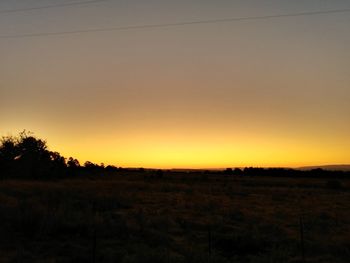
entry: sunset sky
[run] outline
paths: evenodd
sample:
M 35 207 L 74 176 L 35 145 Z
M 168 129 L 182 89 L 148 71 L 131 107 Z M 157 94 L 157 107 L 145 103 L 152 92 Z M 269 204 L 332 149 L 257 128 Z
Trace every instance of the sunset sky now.
M 350 1 L 344 0 L 231 0 L 109 0 L 93 3 L 14 12 L 1 12 L 3 10 L 25 9 L 56 4 L 55 0 L 8 0 L 0 2 L 0 135 L 16 134 L 24 129 L 32 131 L 37 136 L 47 140 L 49 147 L 67 157 L 72 156 L 83 162 L 87 160 L 126 167 L 191 168 L 212 168 L 242 166 L 297 166 L 350 163 L 350 12 L 257 20 L 234 21 L 225 23 L 209 23 L 167 27 L 80 33 L 50 36 L 46 33 L 156 24 L 163 24 L 242 17 L 248 17 L 341 9 L 350 9 Z M 24 34 L 45 34 L 37 37 L 22 37 Z M 82 2 L 62 0 L 58 3 Z

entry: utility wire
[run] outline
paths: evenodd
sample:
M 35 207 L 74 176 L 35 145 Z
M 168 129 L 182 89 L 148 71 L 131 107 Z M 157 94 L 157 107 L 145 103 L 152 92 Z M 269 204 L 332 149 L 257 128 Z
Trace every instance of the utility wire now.
M 46 9 L 50 9 L 62 7 L 71 6 L 85 5 L 90 4 L 108 1 L 109 0 L 88 0 L 86 1 L 81 1 L 77 2 L 65 3 L 49 5 L 34 7 L 26 8 L 14 9 L 0 10 L 0 14 L 15 13 L 22 12 L 39 10 Z
M 101 32 L 122 31 L 144 29 L 164 28 L 177 27 L 189 25 L 206 24 L 225 23 L 242 21 L 257 20 L 262 20 L 292 17 L 308 16 L 328 14 L 345 13 L 350 13 L 350 8 L 346 9 L 339 9 L 324 11 L 314 11 L 294 13 L 277 14 L 273 15 L 256 16 L 238 17 L 219 19 L 190 21 L 170 23 L 148 24 L 140 25 L 136 25 L 116 27 L 109 27 L 90 29 L 75 30 L 69 31 L 45 32 L 23 34 L 5 35 L 0 35 L 0 39 L 19 38 L 37 37 L 46 36 L 53 36 L 70 35 L 86 33 Z

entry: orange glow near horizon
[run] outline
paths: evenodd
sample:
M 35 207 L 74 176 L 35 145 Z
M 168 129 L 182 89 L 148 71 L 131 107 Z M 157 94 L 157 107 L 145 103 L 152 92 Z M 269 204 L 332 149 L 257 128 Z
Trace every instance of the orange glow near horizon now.
M 180 130 L 163 131 L 147 130 L 111 134 L 101 133 L 83 134 L 79 137 L 73 134 L 69 140 L 65 142 L 61 138 L 70 138 L 65 134 L 56 134 L 52 135 L 37 134 L 38 137 L 46 139 L 51 150 L 59 151 L 65 157 L 73 156 L 83 164 L 87 160 L 97 163 L 110 164 L 123 167 L 166 168 L 189 168 L 210 169 L 230 167 L 297 167 L 313 165 L 342 164 L 348 163 L 348 149 L 350 145 L 340 144 L 335 144 L 333 139 L 323 135 L 323 141 L 321 146 L 317 138 L 308 137 L 303 134 L 293 138 L 279 137 L 277 133 L 257 134 L 242 133 L 232 130 L 212 130 L 206 133 L 200 130 L 185 133 Z
M 270 143 L 266 143 L 250 140 L 250 143 L 229 141 L 229 137 L 222 142 L 212 142 L 196 140 L 196 141 L 189 137 L 189 141 L 183 138 L 156 139 L 151 136 L 147 136 L 147 142 L 137 141 L 133 138 L 124 138 L 124 143 L 118 143 L 110 145 L 106 142 L 105 144 L 98 140 L 96 142 L 92 141 L 85 146 L 81 145 L 76 148 L 84 149 L 80 154 L 80 160 L 92 160 L 98 163 L 101 162 L 112 164 L 124 167 L 167 168 L 213 168 L 236 167 L 250 166 L 279 167 L 294 167 L 318 164 L 323 164 L 346 163 L 346 151 L 342 149 L 326 148 L 326 152 L 320 152 L 316 145 L 305 145 L 304 148 L 297 146 L 292 142 L 281 142 L 270 140 Z M 338 155 L 333 155 L 335 150 Z

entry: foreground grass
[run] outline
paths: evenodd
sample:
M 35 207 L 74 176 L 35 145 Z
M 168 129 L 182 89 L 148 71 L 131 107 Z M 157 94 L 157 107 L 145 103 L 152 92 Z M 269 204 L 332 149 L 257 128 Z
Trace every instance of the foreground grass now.
M 306 262 L 348 262 L 350 254 L 350 180 L 339 180 L 298 178 L 238 177 L 227 177 L 221 174 L 201 174 L 165 173 L 163 178 L 153 178 L 151 173 L 124 173 L 107 178 L 63 180 L 54 182 L 5 180 L 0 182 L 0 262 L 182 262 L 303 262 L 302 249 Z M 300 237 L 302 233 L 304 237 L 303 246 Z

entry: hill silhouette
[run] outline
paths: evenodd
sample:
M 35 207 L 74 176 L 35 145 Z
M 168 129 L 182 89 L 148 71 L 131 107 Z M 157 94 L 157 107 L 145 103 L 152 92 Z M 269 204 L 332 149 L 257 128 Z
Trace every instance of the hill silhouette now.
M 328 165 L 312 166 L 308 166 L 300 167 L 299 169 L 303 170 L 318 169 L 322 169 L 332 171 L 350 171 L 350 164 L 341 164 L 337 165 Z

